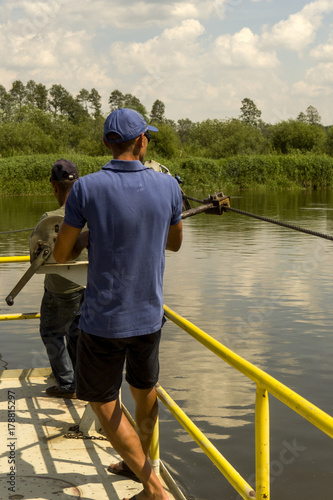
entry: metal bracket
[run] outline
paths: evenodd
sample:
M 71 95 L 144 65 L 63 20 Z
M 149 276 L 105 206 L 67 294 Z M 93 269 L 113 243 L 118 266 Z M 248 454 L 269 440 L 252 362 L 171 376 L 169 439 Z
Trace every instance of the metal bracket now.
M 214 206 L 211 208 L 204 212 L 210 214 L 215 214 L 222 215 L 226 207 L 230 207 L 230 196 L 225 196 L 222 191 L 209 196 L 208 198 L 204 200 L 204 204 L 211 204 Z
M 225 195 L 221 192 L 208 196 L 210 197 L 204 200 L 204 204 L 198 207 L 187 210 L 182 212 L 182 219 L 184 219 L 198 214 L 203 212 L 207 214 L 222 215 L 226 208 L 230 207 L 230 197 Z

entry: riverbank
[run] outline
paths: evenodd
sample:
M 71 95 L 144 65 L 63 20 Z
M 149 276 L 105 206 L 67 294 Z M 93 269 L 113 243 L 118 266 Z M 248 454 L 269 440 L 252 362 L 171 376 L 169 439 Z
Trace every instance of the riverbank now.
M 184 190 L 226 190 L 232 188 L 242 189 L 257 188 L 265 188 L 271 190 L 333 188 L 333 157 L 327 155 L 305 154 L 294 154 L 292 155 L 241 155 L 223 159 L 195 158 L 187 157 L 168 160 L 156 157 L 146 159 L 153 159 L 168 167 L 173 175 L 177 173 L 182 179 Z M 49 192 L 49 177 L 52 164 L 62 156 L 72 160 L 77 166 L 81 176 L 97 171 L 108 161 L 108 156 L 93 157 L 85 155 L 71 154 L 46 154 L 44 155 L 30 155 L 5 158 L 0 158 L 0 195 L 26 195 L 45 194 Z

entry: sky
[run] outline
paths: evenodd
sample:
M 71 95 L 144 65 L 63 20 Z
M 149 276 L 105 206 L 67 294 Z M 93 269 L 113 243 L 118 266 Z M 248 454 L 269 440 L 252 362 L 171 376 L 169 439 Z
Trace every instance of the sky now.
M 0 83 L 8 90 L 17 78 L 25 84 L 31 79 L 50 88 L 52 84 L 62 84 L 74 97 L 83 88 L 90 90 L 94 88 L 102 95 L 103 112 L 109 112 L 108 98 L 114 89 L 139 97 L 149 113 L 155 100 L 159 98 L 165 105 L 165 117 L 174 120 L 188 118 L 194 122 L 210 119 L 238 118 L 244 97 L 253 100 L 267 124 L 295 118 L 310 105 L 317 109 L 324 125 L 333 125 L 333 0 L 215 0 L 175 1 L 167 0 L 123 1 L 97 0 L 0 0 Z

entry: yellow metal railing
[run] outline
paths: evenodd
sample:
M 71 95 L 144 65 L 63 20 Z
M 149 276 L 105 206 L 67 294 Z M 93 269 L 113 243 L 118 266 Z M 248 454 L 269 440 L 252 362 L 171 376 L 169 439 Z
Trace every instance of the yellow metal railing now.
M 159 384 L 156 387 L 157 393 L 159 398 L 174 416 L 178 420 L 188 433 L 192 437 L 205 453 L 224 475 L 226 478 L 244 499 L 255 499 L 255 493 L 252 488 L 240 475 L 198 428 L 164 390 Z
M 270 500 L 269 422 L 269 407 L 268 392 L 274 396 L 328 435 L 333 438 L 333 418 L 274 378 L 232 351 L 187 320 L 179 315 L 164 304 L 165 316 L 218 356 L 256 383 L 255 422 L 255 447 L 256 493 L 197 427 L 164 390 L 158 383 L 156 389 L 159 398 L 202 449 L 242 497 L 248 500 Z M 154 463 L 159 462 L 159 450 L 158 427 L 156 425 L 152 442 L 151 457 Z M 0 320 L 35 319 L 41 316 L 37 313 L 27 313 L 25 314 L 10 314 L 0 315 Z M 17 256 L 15 257 L 0 257 L 0 263 L 29 261 L 29 256 Z
M 26 313 L 8 314 L 0 315 L 0 321 L 16 320 L 27 319 L 36 319 L 40 318 L 40 313 L 34 313 L 36 312 L 32 313 Z
M 163 390 L 156 387 L 160 398 L 202 448 L 210 458 L 244 499 L 270 500 L 270 481 L 269 442 L 269 414 L 268 393 L 273 395 L 282 402 L 298 413 L 329 436 L 333 438 L 333 418 L 277 380 L 265 372 L 239 356 L 190 322 L 173 311 L 164 304 L 165 316 L 229 364 L 245 375 L 256 383 L 255 426 L 256 485 L 256 494 L 236 472 L 231 465 L 218 453 L 214 452 L 210 442 L 208 448 L 202 439 L 201 431 L 195 429 L 192 422 L 190 427 L 184 414 L 170 398 L 165 396 Z
M 5 263 L 22 262 L 30 262 L 30 257 L 28 256 L 10 256 L 6 257 L 0 257 L 0 263 Z
M 36 319 L 40 318 L 40 314 L 38 313 L 32 312 L 34 313 L 26 313 L 6 314 L 0 315 L 0 321 L 16 320 L 27 319 Z M 0 263 L 4 263 L 25 262 L 30 262 L 30 256 L 6 256 L 4 257 L 0 257 Z

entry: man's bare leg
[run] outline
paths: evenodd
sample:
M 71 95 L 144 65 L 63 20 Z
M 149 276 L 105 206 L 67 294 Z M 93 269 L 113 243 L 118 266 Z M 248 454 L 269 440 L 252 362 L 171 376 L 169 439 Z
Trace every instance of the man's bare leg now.
M 152 437 L 158 414 L 158 405 L 155 387 L 145 390 L 137 389 L 132 386 L 130 386 L 131 393 L 136 405 L 135 414 L 135 420 L 137 425 L 137 429 L 140 439 L 143 451 L 148 459 Z
M 155 387 L 145 390 L 135 388 L 130 385 L 130 390 L 136 405 L 135 418 L 137 428 L 143 451 L 147 458 L 149 457 L 149 452 L 154 428 L 158 414 L 158 408 L 157 397 Z M 115 464 L 110 464 L 110 468 L 115 472 L 124 470 L 124 465 L 122 461 Z
M 126 463 L 142 482 L 144 490 L 137 495 L 137 500 L 168 500 L 168 496 L 164 490 L 158 478 L 152 469 L 148 460 L 143 451 L 140 440 L 138 435 L 122 411 L 119 400 L 104 403 L 95 402 L 90 403 L 93 410 L 98 417 L 105 433 L 114 448 L 120 455 Z

